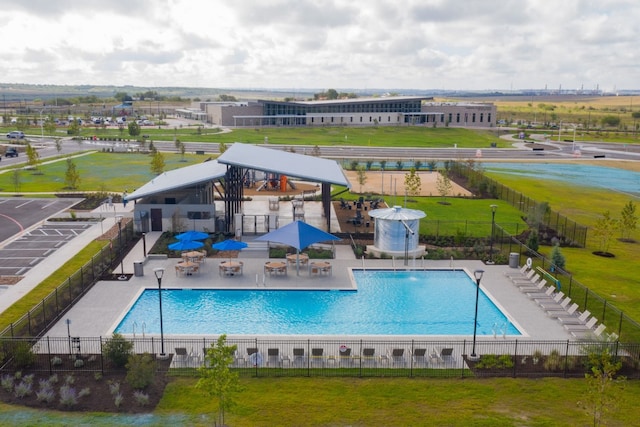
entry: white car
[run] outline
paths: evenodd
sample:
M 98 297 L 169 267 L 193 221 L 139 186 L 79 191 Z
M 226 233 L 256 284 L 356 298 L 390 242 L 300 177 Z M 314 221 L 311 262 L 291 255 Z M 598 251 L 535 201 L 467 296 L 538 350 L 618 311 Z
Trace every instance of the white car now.
M 5 136 L 9 139 L 23 139 L 25 138 L 25 134 L 21 131 L 11 131 Z

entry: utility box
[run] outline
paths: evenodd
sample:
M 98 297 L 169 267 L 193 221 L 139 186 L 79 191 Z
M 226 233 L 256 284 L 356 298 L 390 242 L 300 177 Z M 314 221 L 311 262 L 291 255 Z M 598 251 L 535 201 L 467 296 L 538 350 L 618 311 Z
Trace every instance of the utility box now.
M 516 253 L 512 252 L 509 256 L 509 267 L 512 268 L 518 268 L 519 254 L 520 253 Z
M 143 261 L 134 261 L 134 276 L 139 277 L 144 276 Z

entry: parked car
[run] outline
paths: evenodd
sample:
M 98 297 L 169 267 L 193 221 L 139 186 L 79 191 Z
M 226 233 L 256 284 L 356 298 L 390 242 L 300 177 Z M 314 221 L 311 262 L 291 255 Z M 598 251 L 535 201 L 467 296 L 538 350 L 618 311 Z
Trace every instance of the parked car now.
M 16 148 L 8 147 L 5 152 L 5 157 L 18 157 L 18 152 Z
M 8 139 L 24 139 L 25 135 L 22 131 L 11 131 L 6 135 Z

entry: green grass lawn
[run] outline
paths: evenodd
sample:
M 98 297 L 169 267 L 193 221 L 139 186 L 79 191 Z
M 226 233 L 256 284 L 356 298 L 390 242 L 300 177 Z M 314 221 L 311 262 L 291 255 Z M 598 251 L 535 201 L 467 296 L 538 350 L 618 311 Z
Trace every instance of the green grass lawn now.
M 585 380 L 548 378 L 531 380 L 521 379 L 468 379 L 378 378 L 372 379 L 350 378 L 254 378 L 240 380 L 243 390 L 236 398 L 237 407 L 226 414 L 225 421 L 230 426 L 419 426 L 426 425 L 470 426 L 581 426 L 593 424 L 591 412 L 586 408 L 588 391 Z M 160 403 L 153 414 L 140 416 L 38 411 L 0 404 L 0 423 L 7 425 L 90 425 L 100 426 L 123 425 L 175 425 L 208 426 L 214 424 L 215 418 L 213 401 L 194 388 L 196 378 L 178 378 L 168 386 Z M 605 415 L 606 426 L 636 426 L 638 417 L 637 396 L 640 391 L 640 382 L 626 382 L 622 390 L 616 391 L 615 408 Z

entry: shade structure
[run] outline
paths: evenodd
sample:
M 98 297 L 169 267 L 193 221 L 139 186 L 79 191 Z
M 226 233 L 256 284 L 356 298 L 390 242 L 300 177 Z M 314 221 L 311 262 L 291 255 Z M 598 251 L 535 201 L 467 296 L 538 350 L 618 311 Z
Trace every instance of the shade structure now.
M 216 243 L 212 245 L 212 248 L 218 250 L 222 251 L 235 250 L 240 250 L 247 247 L 249 245 L 244 242 L 232 239 L 228 239 L 221 242 Z
M 255 239 L 261 241 L 268 241 L 285 244 L 294 247 L 297 251 L 296 267 L 299 274 L 299 251 L 315 243 L 332 240 L 340 240 L 340 238 L 333 235 L 299 220 L 298 220 L 266 234 Z
M 207 239 L 209 236 L 209 234 L 203 232 L 192 230 L 176 235 L 178 236 L 174 236 L 179 240 L 187 240 L 194 241 Z
M 179 240 L 179 241 L 168 245 L 169 250 L 182 251 L 189 250 L 198 249 L 204 246 L 203 242 L 188 240 Z

